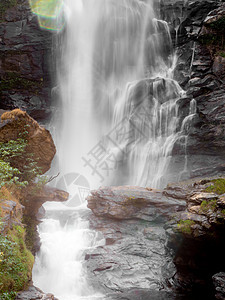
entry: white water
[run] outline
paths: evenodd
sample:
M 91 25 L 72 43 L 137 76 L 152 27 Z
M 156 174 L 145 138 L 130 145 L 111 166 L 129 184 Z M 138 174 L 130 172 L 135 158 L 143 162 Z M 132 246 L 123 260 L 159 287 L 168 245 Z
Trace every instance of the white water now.
M 104 184 L 125 184 L 155 187 L 163 187 L 167 183 L 173 147 L 176 142 L 183 139 L 186 145 L 188 133 L 187 127 L 195 111 L 191 108 L 189 114 L 183 121 L 180 119 L 178 101 L 186 94 L 172 77 L 177 59 L 172 47 L 168 24 L 164 21 L 158 19 L 154 12 L 152 0 L 66 0 L 66 8 L 68 19 L 65 37 L 62 41 L 61 62 L 59 74 L 59 85 L 62 102 L 60 110 L 61 120 L 55 123 L 57 133 L 61 133 L 56 138 L 59 162 L 59 172 L 63 175 L 78 173 L 86 178 L 92 189 Z M 45 291 L 54 293 L 60 300 L 93 299 L 101 296 L 89 286 L 85 279 L 85 272 L 82 266 L 84 262 L 84 250 L 104 243 L 104 240 L 91 230 L 85 216 L 87 212 L 85 206 L 73 207 L 62 204 L 50 203 L 45 205 L 47 215 L 39 227 L 39 231 L 42 244 L 40 252 L 37 256 L 33 272 L 33 283 Z M 77 186 L 73 180 L 68 186 Z M 187 163 L 185 158 L 184 169 L 186 173 Z

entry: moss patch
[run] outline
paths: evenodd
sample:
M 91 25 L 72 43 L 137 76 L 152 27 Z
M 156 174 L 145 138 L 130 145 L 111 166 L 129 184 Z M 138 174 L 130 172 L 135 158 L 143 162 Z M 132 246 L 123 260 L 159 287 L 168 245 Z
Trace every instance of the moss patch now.
M 205 26 L 217 31 L 224 33 L 225 29 L 225 17 L 222 17 L 217 20 L 211 23 L 209 23 L 207 24 L 206 22 Z
M 195 225 L 195 222 L 192 220 L 180 220 L 177 225 L 179 231 L 185 234 L 191 235 L 190 234 L 192 233 L 192 229 L 191 226 Z
M 224 58 L 225 58 L 225 51 L 220 51 L 215 54 L 219 56 L 220 56 Z
M 31 253 L 27 249 L 24 241 L 25 231 L 21 226 L 14 226 L 13 229 L 9 230 L 7 236 L 0 235 L 0 251 L 1 255 L 0 260 L 0 298 L 4 300 L 4 293 L 8 293 L 17 291 L 21 290 L 26 287 L 27 283 L 31 279 L 32 269 L 34 259 Z
M 205 35 L 200 37 L 199 39 L 200 43 L 201 43 L 207 46 L 221 46 L 219 47 L 223 46 L 223 38 L 222 38 L 223 36 L 219 34 L 205 34 Z
M 43 81 L 37 81 L 24 78 L 20 77 L 19 76 L 17 73 L 9 72 L 1 79 L 0 92 L 0 93 L 3 91 L 7 91 L 15 89 L 18 90 L 28 90 L 34 92 L 41 89 L 43 86 Z
M 17 0 L 2 0 L 0 3 L 0 23 L 4 18 L 5 13 L 7 10 L 8 9 L 17 5 Z
M 216 211 L 217 207 L 217 200 L 213 200 L 207 201 L 204 200 L 203 202 L 202 200 L 201 207 L 202 212 L 206 212 L 205 213 L 209 211 L 209 210 L 214 211 Z
M 142 198 L 129 197 L 127 198 L 123 201 L 122 205 L 127 206 L 131 205 L 137 207 L 137 208 L 145 206 L 147 204 L 147 200 Z
M 37 232 L 37 227 L 38 223 L 34 218 L 29 216 L 25 214 L 23 216 L 23 221 L 22 219 L 23 225 L 24 223 L 26 227 L 25 242 L 27 247 L 31 253 L 35 254 L 36 249 L 35 246 L 35 242 L 37 238 L 38 233 Z
M 220 179 L 215 179 L 211 181 L 212 183 L 212 184 L 204 190 L 207 192 L 213 192 L 219 195 L 221 195 L 225 193 L 225 179 L 223 178 L 218 178 Z

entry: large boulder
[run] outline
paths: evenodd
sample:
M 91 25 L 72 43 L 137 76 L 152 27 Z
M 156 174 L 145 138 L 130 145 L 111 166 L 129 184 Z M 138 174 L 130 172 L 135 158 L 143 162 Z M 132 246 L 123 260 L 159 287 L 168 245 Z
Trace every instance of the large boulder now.
M 157 218 L 168 217 L 176 211 L 180 210 L 186 203 L 181 201 L 177 201 L 174 199 L 168 199 L 167 197 L 163 196 L 161 192 L 157 190 L 131 186 L 113 186 L 111 187 L 103 187 L 97 190 L 91 191 L 91 195 L 87 197 L 88 206 L 93 212 L 97 216 L 119 219 L 121 220 L 135 218 L 151 220 L 156 220 Z
M 49 131 L 41 126 L 24 111 L 18 109 L 9 112 L 5 112 L 1 117 L 2 123 L 0 129 L 0 142 L 7 142 L 11 140 L 15 140 L 19 138 L 25 133 L 27 142 L 27 145 L 25 151 L 25 156 L 29 153 L 32 154 L 32 158 L 37 164 L 40 169 L 42 174 L 43 174 L 50 169 L 51 163 L 56 152 L 54 142 Z M 23 170 L 24 166 L 24 160 L 23 155 L 15 161 L 15 159 L 13 163 L 19 170 Z
M 54 295 L 50 293 L 46 294 L 40 290 L 40 289 L 36 287 L 31 284 L 27 289 L 28 290 L 23 291 L 18 293 L 15 299 L 18 300 L 40 300 L 38 299 L 47 300 L 58 300 L 58 299 L 54 297 Z
M 199 294 L 204 298 L 209 294 L 214 292 L 212 288 L 212 277 L 219 269 L 224 270 L 224 252 L 225 248 L 224 235 L 225 213 L 224 215 L 225 202 L 223 193 L 225 178 L 203 178 L 171 184 L 162 191 L 146 188 L 127 186 L 102 187 L 96 191 L 92 191 L 88 199 L 88 206 L 94 214 L 88 216 L 90 227 L 99 233 L 98 239 L 99 247 L 85 250 L 86 266 L 88 270 L 88 280 L 92 286 L 105 293 L 110 300 L 110 293 L 114 294 L 119 299 L 120 294 L 124 294 L 134 288 L 138 296 L 134 295 L 134 299 L 139 299 L 140 294 L 153 290 L 158 295 L 153 299 L 163 299 L 163 293 L 169 292 L 171 287 L 178 298 L 180 291 L 186 295 L 190 294 L 190 299 Z M 170 298 L 169 293 L 166 297 Z

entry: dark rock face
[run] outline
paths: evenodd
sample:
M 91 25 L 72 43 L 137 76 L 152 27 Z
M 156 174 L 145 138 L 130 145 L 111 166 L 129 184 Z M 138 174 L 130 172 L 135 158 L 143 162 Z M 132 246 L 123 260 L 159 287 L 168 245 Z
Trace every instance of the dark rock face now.
M 51 87 L 50 70 L 51 71 L 49 58 L 51 53 L 53 33 L 39 29 L 37 18 L 31 13 L 28 0 L 17 0 L 17 4 L 8 8 L 6 3 L 0 19 L 0 61 L 1 67 L 0 71 L 1 85 L 0 90 L 1 108 L 6 109 L 20 108 L 24 109 L 36 119 L 46 119 L 50 113 L 50 96 Z
M 175 78 L 187 93 L 187 98 L 196 100 L 198 117 L 195 118 L 194 125 L 190 130 L 188 138 L 187 152 L 188 156 L 188 174 L 184 175 L 183 178 L 191 178 L 200 176 L 224 174 L 225 140 L 225 112 L 224 108 L 225 100 L 224 94 L 225 90 L 224 72 L 225 70 L 223 53 L 224 27 L 223 23 L 225 11 L 225 4 L 215 0 L 193 1 L 170 1 L 164 0 L 161 4 L 161 16 L 169 22 L 174 43 L 177 47 L 178 62 L 175 72 Z M 182 155 L 176 152 L 177 145 L 174 149 L 173 165 L 178 164 L 179 159 L 182 160 Z M 183 114 L 187 109 L 188 100 L 181 102 L 180 109 Z
M 218 273 L 214 275 L 213 276 L 213 281 L 216 291 L 216 299 L 220 299 L 221 300 L 225 299 L 225 273 L 219 272 L 221 273 Z
M 166 247 L 174 252 L 174 257 L 173 261 L 177 271 L 174 277 L 174 284 L 178 290 L 189 291 L 197 290 L 206 291 L 212 300 L 213 297 L 213 287 L 211 278 L 215 272 L 225 269 L 224 256 L 225 247 L 224 238 L 224 223 L 225 215 L 223 214 L 224 196 L 211 192 L 204 191 L 211 185 L 213 179 L 207 178 L 199 180 L 191 180 L 181 183 L 170 184 L 164 191 L 167 197 L 172 197 L 177 199 L 186 198 L 187 206 L 183 212 L 178 212 L 171 221 L 167 223 L 165 227 L 167 238 Z

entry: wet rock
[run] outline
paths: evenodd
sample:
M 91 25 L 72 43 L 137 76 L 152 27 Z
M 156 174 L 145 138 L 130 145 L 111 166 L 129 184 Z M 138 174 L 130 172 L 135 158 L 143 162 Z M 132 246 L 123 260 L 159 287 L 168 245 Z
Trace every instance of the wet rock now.
M 145 188 L 128 186 L 122 186 L 120 187 L 104 187 L 99 189 L 95 191 L 91 191 L 91 195 L 87 199 L 88 203 L 88 207 L 92 210 L 95 215 L 100 216 L 111 218 L 120 219 L 125 220 L 123 219 L 137 218 L 151 220 L 151 221 L 162 218 L 166 218 L 170 215 L 184 206 L 184 202 L 173 199 L 166 198 L 161 192 L 153 189 L 149 189 Z
M 167 252 L 164 246 L 166 239 L 165 231 L 163 227 L 164 222 L 176 211 L 184 208 L 184 201 L 168 198 L 159 191 L 153 189 L 149 189 L 137 187 L 124 186 L 118 187 L 114 186 L 112 187 L 103 187 L 98 190 L 92 191 L 88 199 L 88 207 L 91 208 L 94 214 L 89 216 L 90 227 L 101 233 L 105 241 L 103 245 L 93 249 L 86 250 L 85 255 L 86 262 L 85 264 L 88 271 L 88 280 L 92 286 L 106 294 L 109 299 L 114 297 L 113 293 L 119 297 L 122 292 L 124 296 L 130 289 L 138 289 L 137 297 L 141 295 L 150 295 L 146 292 L 154 289 L 156 297 L 163 299 L 164 295 L 169 295 L 169 282 L 173 277 L 176 271 L 170 253 Z
M 181 1 L 163 1 L 165 13 L 165 18 L 175 26 L 178 33 L 177 38 L 179 62 L 175 71 L 175 77 L 181 85 L 187 91 L 187 95 L 195 99 L 197 106 L 197 112 L 198 116 L 193 123 L 188 137 L 187 146 L 187 175 L 180 179 L 186 179 L 192 177 L 220 174 L 225 174 L 221 167 L 225 153 L 224 133 L 225 111 L 224 107 L 225 101 L 224 92 L 225 88 L 224 77 L 223 39 L 224 34 L 222 31 L 223 26 L 222 24 L 225 13 L 225 5 L 219 1 L 192 1 L 192 3 Z M 180 110 L 184 111 L 188 109 L 186 102 L 180 104 Z M 178 155 L 175 148 L 172 155 Z M 196 31 L 195 27 L 201 29 Z M 174 13 L 168 13 L 174 10 Z M 210 40 L 208 38 L 211 33 Z
M 162 225 L 142 220 L 116 220 L 103 218 L 92 215 L 89 219 L 91 228 L 101 232 L 106 240 L 111 239 L 111 243 L 106 242 L 104 246 L 100 246 L 95 249 L 86 250 L 85 257 L 86 261 L 85 265 L 88 272 L 88 281 L 93 287 L 107 295 L 108 299 L 114 291 L 119 298 L 121 292 L 123 294 L 132 289 L 143 289 L 143 292 L 149 290 L 154 290 L 156 294 L 160 295 L 160 290 L 164 294 L 168 290 L 167 279 L 173 277 L 175 270 L 174 266 L 171 261 L 170 256 L 166 251 L 164 247 L 165 239 L 165 234 Z
M 42 300 L 59 300 L 53 296 L 55 295 L 49 293 L 47 294 L 43 293 L 41 290 L 36 287 L 32 285 L 25 291 L 19 292 L 17 295 L 15 299 L 18 300 L 37 300 L 41 299 Z
M 219 273 L 218 273 L 214 275 L 213 274 L 212 280 L 213 278 L 213 283 L 215 287 L 216 291 L 216 296 L 215 294 L 216 299 L 223 300 L 225 299 L 225 273 L 221 272 Z

